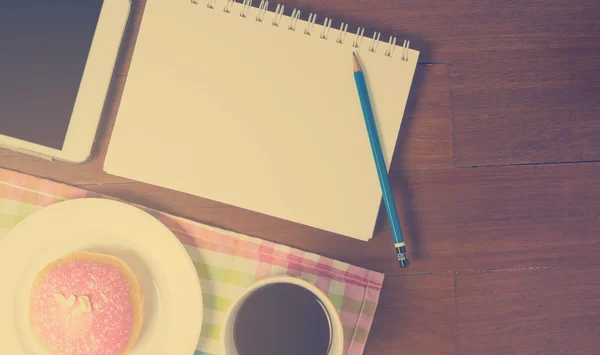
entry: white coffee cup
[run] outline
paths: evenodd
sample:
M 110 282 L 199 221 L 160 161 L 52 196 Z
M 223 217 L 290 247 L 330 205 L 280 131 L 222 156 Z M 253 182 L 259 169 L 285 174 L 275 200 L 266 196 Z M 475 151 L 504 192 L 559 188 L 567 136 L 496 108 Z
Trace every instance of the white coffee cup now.
M 325 309 L 326 314 L 330 323 L 330 330 L 331 342 L 328 355 L 342 355 L 343 351 L 343 331 L 341 321 L 338 313 L 333 304 L 329 299 L 322 291 L 312 284 L 304 280 L 298 278 L 287 276 L 277 276 L 263 279 L 253 284 L 241 293 L 232 303 L 226 313 L 225 318 L 225 322 L 222 328 L 220 340 L 221 346 L 221 355 L 238 355 L 234 342 L 234 325 L 238 311 L 248 296 L 257 290 L 268 285 L 279 283 L 286 283 L 296 285 L 308 290 L 315 295 L 322 304 Z

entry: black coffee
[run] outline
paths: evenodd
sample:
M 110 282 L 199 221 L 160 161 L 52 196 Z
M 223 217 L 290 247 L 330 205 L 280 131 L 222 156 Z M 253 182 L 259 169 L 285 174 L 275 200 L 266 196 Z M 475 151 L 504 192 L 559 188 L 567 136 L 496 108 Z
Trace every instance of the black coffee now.
M 262 287 L 250 294 L 240 307 L 234 325 L 234 341 L 237 352 L 241 355 L 326 355 L 330 347 L 331 339 L 331 333 L 329 319 L 321 302 L 313 293 L 299 286 L 286 283 L 279 283 Z

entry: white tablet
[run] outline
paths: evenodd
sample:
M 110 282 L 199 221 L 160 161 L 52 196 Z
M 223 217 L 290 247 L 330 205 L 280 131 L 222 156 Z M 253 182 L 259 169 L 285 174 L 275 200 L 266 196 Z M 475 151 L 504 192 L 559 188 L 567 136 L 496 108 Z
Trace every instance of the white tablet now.
M 131 4 L 130 0 L 68 0 L 64 1 L 32 1 L 0 2 L 0 146 L 38 156 L 74 163 L 85 163 L 90 156 L 123 36 L 129 16 Z

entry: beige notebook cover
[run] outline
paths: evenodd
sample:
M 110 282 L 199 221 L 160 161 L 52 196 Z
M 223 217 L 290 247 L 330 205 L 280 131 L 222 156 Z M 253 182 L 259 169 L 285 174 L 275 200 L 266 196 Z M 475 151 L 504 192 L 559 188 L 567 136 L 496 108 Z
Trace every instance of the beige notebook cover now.
M 306 14 L 286 16 L 281 13 L 282 7 L 263 2 L 260 9 L 232 1 L 210 0 L 148 0 L 104 167 L 105 171 L 111 174 L 184 192 L 362 240 L 372 238 L 382 196 L 352 71 L 352 52 L 358 52 L 366 75 L 386 161 L 389 167 L 405 108 L 419 53 L 381 37 L 381 41 L 340 30 L 341 24 Z

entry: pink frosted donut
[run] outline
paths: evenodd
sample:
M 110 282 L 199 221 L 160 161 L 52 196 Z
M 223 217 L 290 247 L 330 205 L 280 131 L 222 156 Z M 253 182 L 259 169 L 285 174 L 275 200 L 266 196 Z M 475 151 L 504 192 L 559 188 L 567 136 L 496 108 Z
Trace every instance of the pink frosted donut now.
M 30 299 L 30 323 L 35 336 L 51 354 L 70 355 L 125 355 L 137 342 L 141 328 L 143 316 L 143 295 L 137 279 L 129 267 L 118 258 L 102 254 L 86 252 L 78 252 L 49 264 L 38 274 L 34 282 Z

